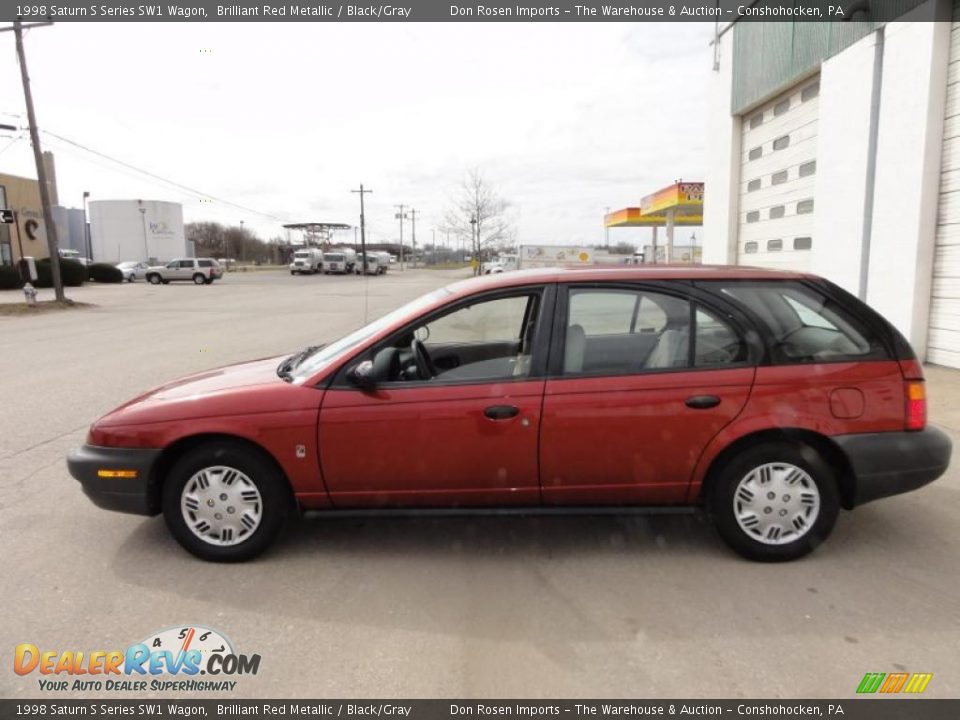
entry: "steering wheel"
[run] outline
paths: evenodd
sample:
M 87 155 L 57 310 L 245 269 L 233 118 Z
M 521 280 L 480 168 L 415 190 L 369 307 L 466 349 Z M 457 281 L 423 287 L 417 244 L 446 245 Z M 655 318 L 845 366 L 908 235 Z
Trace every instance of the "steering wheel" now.
M 410 347 L 418 370 L 422 380 L 431 379 L 437 375 L 437 370 L 422 341 L 414 337 Z

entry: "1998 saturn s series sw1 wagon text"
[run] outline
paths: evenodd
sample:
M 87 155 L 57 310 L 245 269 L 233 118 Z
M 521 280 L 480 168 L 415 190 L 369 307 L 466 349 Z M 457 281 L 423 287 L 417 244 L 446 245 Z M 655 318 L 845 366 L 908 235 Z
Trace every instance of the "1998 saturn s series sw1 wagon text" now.
M 159 387 L 117 408 L 92 425 L 85 445 L 69 454 L 68 469 L 100 507 L 147 515 L 163 514 L 172 533 L 187 550 L 210 561 L 250 559 L 269 545 L 288 516 L 297 509 L 327 512 L 398 509 L 542 512 L 571 508 L 601 511 L 638 506 L 704 506 L 724 540 L 743 557 L 785 561 L 809 553 L 829 535 L 841 509 L 918 488 L 940 476 L 948 466 L 952 446 L 944 433 L 927 425 L 923 370 L 907 342 L 888 322 L 847 292 L 816 276 L 744 268 L 656 267 L 521 271 L 467 280 L 430 293 L 331 344 L 197 374 Z

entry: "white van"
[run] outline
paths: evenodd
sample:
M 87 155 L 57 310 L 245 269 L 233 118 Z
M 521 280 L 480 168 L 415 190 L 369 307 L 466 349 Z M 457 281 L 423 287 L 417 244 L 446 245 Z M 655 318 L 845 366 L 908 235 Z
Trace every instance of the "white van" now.
M 294 252 L 293 260 L 289 266 L 291 275 L 304 273 L 313 274 L 319 273 L 323 268 L 323 254 L 318 248 L 303 248 Z

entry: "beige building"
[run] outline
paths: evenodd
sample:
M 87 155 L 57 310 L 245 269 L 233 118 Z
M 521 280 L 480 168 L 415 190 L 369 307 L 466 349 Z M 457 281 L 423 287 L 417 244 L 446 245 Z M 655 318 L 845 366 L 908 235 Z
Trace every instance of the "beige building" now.
M 16 226 L 12 224 L 0 224 L 0 265 L 10 265 L 16 263 L 22 255 L 39 259 L 49 256 L 38 181 L 37 180 L 4 174 L 0 173 L 0 207 L 15 210 L 17 222 Z

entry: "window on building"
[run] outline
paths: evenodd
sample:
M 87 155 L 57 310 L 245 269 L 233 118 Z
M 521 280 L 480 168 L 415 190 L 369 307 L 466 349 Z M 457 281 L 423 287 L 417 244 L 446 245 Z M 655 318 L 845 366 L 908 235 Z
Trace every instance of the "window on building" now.
M 748 156 L 748 160 L 754 160 L 760 158 L 762 155 L 762 146 L 757 146 L 749 151 Z
M 783 243 L 782 239 L 772 239 L 767 242 L 766 248 L 768 252 L 780 252 L 783 248 Z
M 782 170 L 775 173 L 771 176 L 771 184 L 776 185 L 786 183 L 788 179 L 788 170 Z
M 775 139 L 773 142 L 773 149 L 775 151 L 784 149 L 788 147 L 790 143 L 790 135 L 785 135 Z
M 759 211 L 751 211 L 746 214 L 746 223 L 753 223 L 759 221 L 760 214 Z
M 788 98 L 774 105 L 774 109 L 773 113 L 775 117 L 783 114 L 790 109 L 790 99 Z
M 806 177 L 815 174 L 816 170 L 816 160 L 810 161 L 799 166 L 799 177 Z
M 755 114 L 750 120 L 749 125 L 750 129 L 754 129 L 758 127 L 763 124 L 763 112 Z
M 801 102 L 805 102 L 817 97 L 819 94 L 819 81 L 818 81 L 806 87 L 801 92 Z
M 785 206 L 779 204 L 779 206 L 770 207 L 769 216 L 770 219 L 779 219 L 784 217 L 785 213 Z
M 812 245 L 812 238 L 807 236 L 803 237 L 798 237 L 794 238 L 793 243 L 793 250 L 807 250 L 811 249 Z
M 744 244 L 744 254 L 752 254 L 758 252 L 759 242 L 751 241 Z
M 814 199 L 805 199 L 797 203 L 797 208 L 796 210 L 797 214 L 809 214 L 813 212 L 814 206 Z
M 761 181 L 759 177 L 748 182 L 747 191 L 752 192 L 759 190 L 761 186 Z

